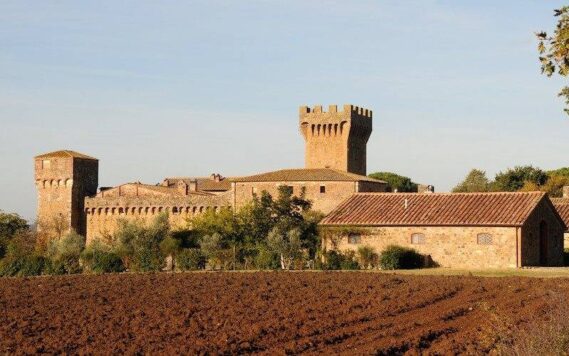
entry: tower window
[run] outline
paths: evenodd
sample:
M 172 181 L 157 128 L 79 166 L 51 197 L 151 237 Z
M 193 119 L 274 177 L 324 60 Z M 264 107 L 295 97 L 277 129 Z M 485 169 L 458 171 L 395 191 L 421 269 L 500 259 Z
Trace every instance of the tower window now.
M 320 188 L 320 193 L 324 194 L 325 192 L 326 194 L 326 187 L 325 185 L 321 185 Z
M 42 169 L 49 169 L 51 164 L 50 160 L 42 160 Z

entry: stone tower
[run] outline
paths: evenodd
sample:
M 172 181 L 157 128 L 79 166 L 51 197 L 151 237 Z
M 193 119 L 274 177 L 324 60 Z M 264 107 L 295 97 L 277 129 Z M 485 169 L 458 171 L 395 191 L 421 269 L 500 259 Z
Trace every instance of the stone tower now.
M 59 237 L 73 229 L 78 233 L 84 236 L 86 232 L 86 222 L 84 210 L 84 197 L 96 194 L 98 183 L 98 160 L 94 158 L 70 150 L 63 150 L 40 155 L 35 157 L 35 181 L 38 193 L 37 219 L 39 231 L 46 233 L 50 237 Z
M 331 168 L 362 175 L 366 175 L 366 145 L 372 131 L 372 111 L 351 105 L 344 105 L 343 111 L 338 111 L 337 105 L 330 105 L 328 112 L 324 112 L 321 105 L 311 108 L 304 106 L 300 107 L 300 129 L 305 141 L 305 168 Z

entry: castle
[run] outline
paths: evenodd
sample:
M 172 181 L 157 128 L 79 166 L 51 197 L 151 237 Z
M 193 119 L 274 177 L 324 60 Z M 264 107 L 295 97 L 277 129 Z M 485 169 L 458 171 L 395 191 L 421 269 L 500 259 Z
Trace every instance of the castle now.
M 320 106 L 311 107 L 301 106 L 299 112 L 300 131 L 305 141 L 305 168 L 280 170 L 242 177 L 224 177 L 217 173 L 207 177 L 167 177 L 159 184 L 127 183 L 112 187 L 98 187 L 98 159 L 68 149 L 35 156 L 35 180 L 38 193 L 38 230 L 55 237 L 60 236 L 72 229 L 85 236 L 88 243 L 94 239 L 111 237 L 121 219 L 149 221 L 162 212 L 167 212 L 173 227 L 186 227 L 189 219 L 208 210 L 218 211 L 223 208 L 238 209 L 250 201 L 255 195 L 265 191 L 274 196 L 280 186 L 287 185 L 295 195 L 304 190 L 307 198 L 313 202 L 313 208 L 326 214 L 352 195 L 359 192 L 382 192 L 386 190 L 386 182 L 366 177 L 366 145 L 372 131 L 372 111 L 353 105 L 344 105 L 342 111 L 335 105 L 330 105 L 327 111 Z

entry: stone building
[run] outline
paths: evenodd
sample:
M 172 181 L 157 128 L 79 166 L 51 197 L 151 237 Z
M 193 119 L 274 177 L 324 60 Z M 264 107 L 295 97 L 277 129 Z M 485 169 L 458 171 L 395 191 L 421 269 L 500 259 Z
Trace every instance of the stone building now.
M 397 245 L 414 248 L 422 254 L 429 255 L 434 262 L 443 267 L 466 268 L 497 268 L 531 266 L 558 266 L 563 264 L 563 234 L 567 227 L 547 195 L 541 192 L 519 192 L 515 193 L 437 193 L 427 194 L 405 193 L 358 193 L 349 198 L 330 213 L 321 223 L 324 230 L 323 249 L 355 250 L 360 246 L 371 246 L 379 253 L 389 245 Z
M 563 198 L 553 198 L 551 199 L 559 214 L 563 219 L 566 225 L 569 226 L 569 186 L 565 186 L 563 189 Z M 569 229 L 565 231 L 564 244 L 564 248 L 569 248 Z
M 111 187 L 103 187 L 97 192 L 98 160 L 72 151 L 58 151 L 36 157 L 36 180 L 38 187 L 38 218 L 43 219 L 56 213 L 69 218 L 68 230 L 72 228 L 86 235 L 88 243 L 94 239 L 112 236 L 120 220 L 134 219 L 147 222 L 162 212 L 168 212 L 170 221 L 174 227 L 187 227 L 189 219 L 208 210 L 218 210 L 226 207 L 237 209 L 249 202 L 254 195 L 266 191 L 275 196 L 279 186 L 285 185 L 292 188 L 295 195 L 305 190 L 305 197 L 313 202 L 314 209 L 327 213 L 355 192 L 381 192 L 386 190 L 386 182 L 366 177 L 366 145 L 371 132 L 372 111 L 352 105 L 344 105 L 344 111 L 338 111 L 336 106 L 330 106 L 329 111 L 324 113 L 321 106 L 300 108 L 300 130 L 305 139 L 306 168 L 286 169 L 244 177 L 226 178 L 214 173 L 209 177 L 179 177 L 165 178 L 162 183 L 154 185 L 137 182 Z M 60 184 L 69 186 L 68 192 L 59 188 Z M 50 161 L 44 168 L 42 161 Z
M 34 160 L 35 172 L 35 181 L 38 197 L 37 216 L 38 230 L 53 235 L 60 236 L 72 229 L 83 235 L 86 233 L 86 223 L 84 211 L 84 202 L 86 197 L 93 195 L 97 192 L 98 182 L 98 159 L 76 152 L 67 149 L 36 156 Z

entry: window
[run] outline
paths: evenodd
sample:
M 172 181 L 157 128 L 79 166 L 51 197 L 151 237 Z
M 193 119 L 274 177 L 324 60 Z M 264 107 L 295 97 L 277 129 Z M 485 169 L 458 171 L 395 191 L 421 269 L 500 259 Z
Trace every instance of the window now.
M 252 195 L 256 195 L 257 193 L 257 187 L 252 187 L 251 189 L 251 193 Z
M 321 185 L 320 188 L 320 193 L 324 194 L 325 192 L 326 194 L 326 187 L 325 185 Z
M 42 169 L 49 169 L 50 167 L 50 162 L 51 164 L 50 160 L 42 160 Z
M 411 235 L 411 243 L 414 244 L 424 244 L 426 239 L 425 240 L 425 235 L 421 233 L 415 233 Z
M 359 244 L 361 241 L 361 235 L 356 233 L 350 233 L 348 236 L 348 243 L 351 244 Z
M 492 235 L 487 233 L 482 233 L 477 235 L 477 243 L 480 245 L 492 245 L 493 243 Z

